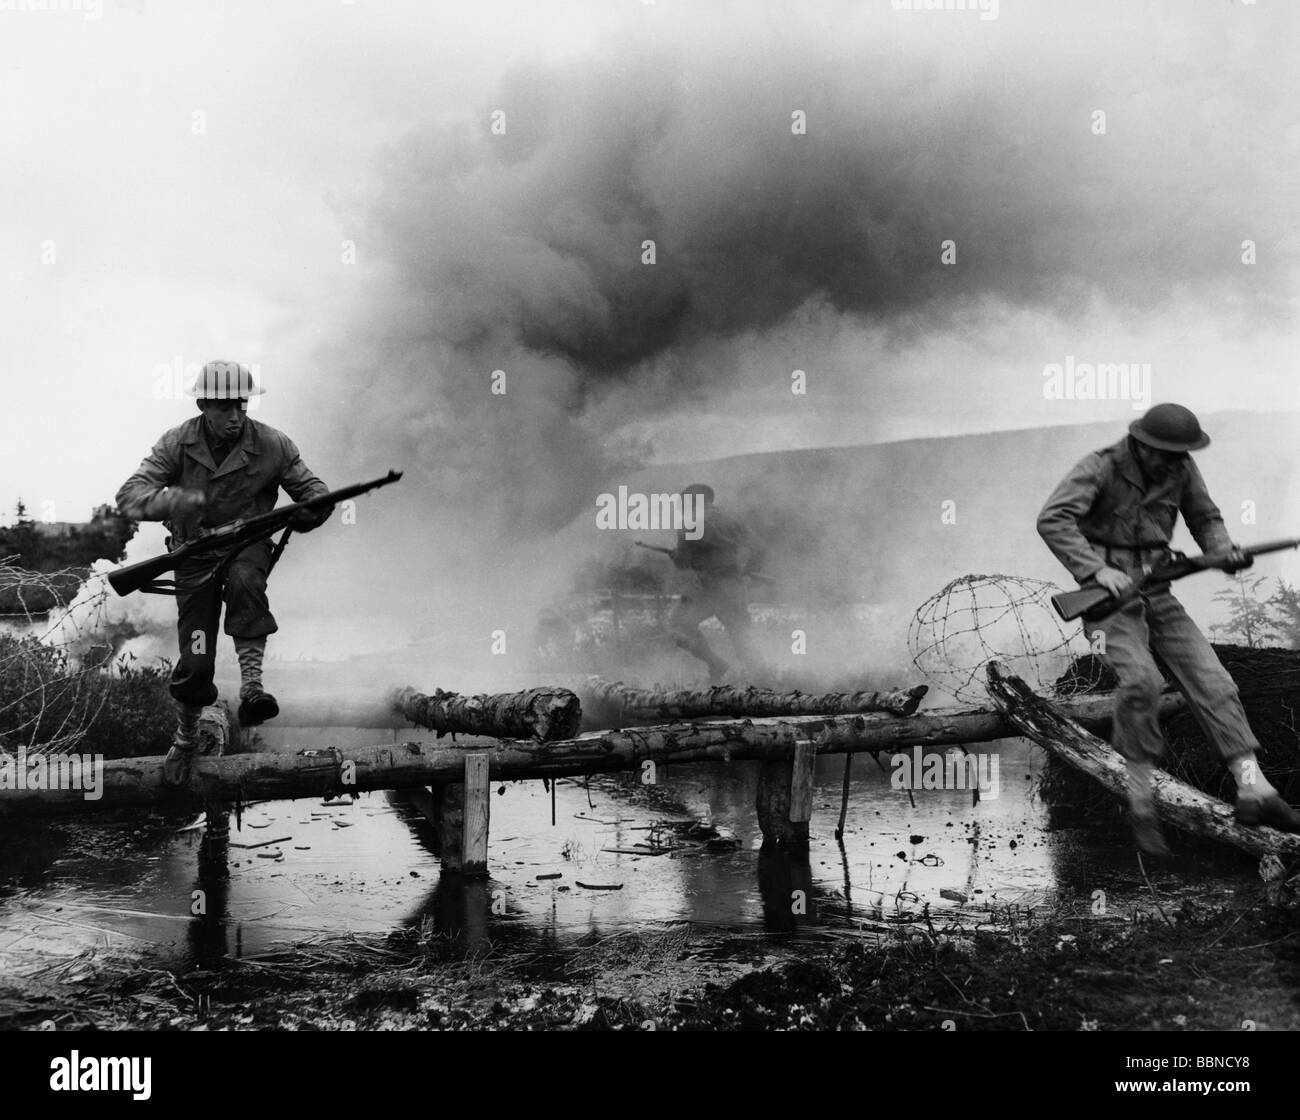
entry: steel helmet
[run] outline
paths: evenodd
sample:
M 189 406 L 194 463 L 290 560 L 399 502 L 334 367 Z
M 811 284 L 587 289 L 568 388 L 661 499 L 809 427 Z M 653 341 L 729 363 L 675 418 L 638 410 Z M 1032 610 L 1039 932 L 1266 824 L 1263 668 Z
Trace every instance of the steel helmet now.
M 190 389 L 188 394 L 200 400 L 246 400 L 251 397 L 263 394 L 265 390 L 256 386 L 251 371 L 238 363 L 227 361 L 212 361 L 204 365 Z
M 712 488 L 706 484 L 700 483 L 692 483 L 682 489 L 680 493 L 684 496 L 692 494 L 701 494 L 706 505 L 712 504 L 714 500 L 714 492 Z
M 1196 416 L 1188 409 L 1175 403 L 1162 403 L 1152 407 L 1140 418 L 1130 424 L 1129 431 L 1134 438 L 1151 447 L 1169 452 L 1187 452 L 1204 448 L 1211 442 L 1209 436 L 1203 432 Z

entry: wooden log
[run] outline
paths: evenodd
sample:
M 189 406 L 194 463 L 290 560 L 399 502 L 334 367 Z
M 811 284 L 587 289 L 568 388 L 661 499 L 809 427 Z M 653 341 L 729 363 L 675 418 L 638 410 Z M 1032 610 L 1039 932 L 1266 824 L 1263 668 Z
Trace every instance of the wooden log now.
M 392 709 L 415 725 L 436 731 L 439 738 L 448 733 L 462 733 L 512 739 L 535 739 L 542 742 L 551 742 L 570 738 L 577 733 L 581 720 L 581 706 L 577 695 L 565 688 L 533 688 L 521 692 L 493 695 L 464 696 L 439 690 L 429 696 L 405 686 L 392 696 Z
M 487 875 L 487 865 L 490 795 L 489 759 L 480 751 L 466 756 L 464 766 L 462 864 L 461 871 L 465 876 L 481 877 Z
M 358 792 L 463 782 L 465 756 L 480 750 L 487 756 L 492 781 L 568 776 L 639 769 L 646 758 L 661 763 L 713 762 L 746 759 L 789 760 L 796 740 L 813 738 L 818 754 L 891 751 L 916 745 L 940 745 L 995 740 L 1023 733 L 996 711 L 945 711 L 903 718 L 872 714 L 680 723 L 596 733 L 556 742 L 502 741 L 489 748 L 467 748 L 442 744 L 390 743 L 367 747 L 242 754 L 196 759 L 188 785 L 179 789 L 162 786 L 162 757 L 127 758 L 103 763 L 101 796 L 91 801 L 78 789 L 33 789 L 19 774 L 18 760 L 0 758 L 0 814 L 175 804 L 219 800 L 285 799 L 324 796 L 346 788 Z M 1113 698 L 1099 694 L 1061 702 L 1060 709 L 1088 727 L 1109 728 Z M 1172 693 L 1161 701 L 1164 711 L 1180 707 L 1183 698 Z
M 1126 763 L 1117 751 L 1059 710 L 1063 706 L 1050 704 L 1033 692 L 1022 679 L 1005 673 L 995 661 L 987 666 L 988 690 L 998 708 L 1020 733 L 1034 740 L 1070 765 L 1092 777 L 1123 800 L 1127 800 Z M 1300 835 L 1284 833 L 1268 827 L 1244 827 L 1233 820 L 1233 807 L 1157 769 L 1153 774 L 1153 799 L 1161 817 L 1184 832 L 1233 845 L 1257 856 L 1300 857 Z
M 591 676 L 585 690 L 588 707 L 597 706 L 611 715 L 608 722 L 618 725 L 641 721 L 660 722 L 673 719 L 718 718 L 732 716 L 769 717 L 808 715 L 838 715 L 881 712 L 902 716 L 914 715 L 929 686 L 919 685 L 905 689 L 848 693 L 808 694 L 797 691 L 782 693 L 760 688 L 720 685 L 707 688 L 680 690 L 647 690 Z

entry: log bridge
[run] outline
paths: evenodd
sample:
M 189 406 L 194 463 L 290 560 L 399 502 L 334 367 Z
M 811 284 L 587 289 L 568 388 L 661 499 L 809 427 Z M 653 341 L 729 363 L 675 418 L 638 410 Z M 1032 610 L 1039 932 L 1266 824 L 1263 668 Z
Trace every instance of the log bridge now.
M 81 789 L 0 788 L 0 820 L 56 812 L 147 806 L 208 809 L 211 827 L 221 830 L 228 807 L 242 802 L 328 796 L 401 789 L 437 829 L 443 871 L 476 877 L 486 875 L 491 782 L 548 779 L 623 771 L 649 772 L 657 765 L 752 760 L 761 764 L 755 811 L 765 842 L 793 846 L 808 845 L 814 768 L 818 755 L 889 754 L 916 746 L 935 747 L 1001 739 L 1025 733 L 1017 717 L 998 710 L 937 710 L 905 716 L 876 712 L 698 719 L 574 735 L 581 713 L 577 697 L 566 689 L 535 689 L 499 696 L 463 697 L 439 691 L 429 696 L 408 688 L 393 693 L 388 704 L 399 718 L 452 737 L 452 742 L 399 742 L 356 748 L 224 754 L 215 748 L 195 758 L 187 783 L 179 787 L 163 785 L 161 757 L 130 758 L 103 762 L 101 797 L 88 801 Z M 1111 697 L 1099 694 L 1060 702 L 1059 710 L 1082 728 L 1104 731 L 1111 721 Z M 457 732 L 496 737 L 489 743 L 456 744 Z M 223 714 L 209 721 L 215 735 L 230 734 Z M 1166 713 L 1183 703 L 1173 693 L 1163 700 Z M 811 698 L 801 697 L 801 710 L 806 712 Z

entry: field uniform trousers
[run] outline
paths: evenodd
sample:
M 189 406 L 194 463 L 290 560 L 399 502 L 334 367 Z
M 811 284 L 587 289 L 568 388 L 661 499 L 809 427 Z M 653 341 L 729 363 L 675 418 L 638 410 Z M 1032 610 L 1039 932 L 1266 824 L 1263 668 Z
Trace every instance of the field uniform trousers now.
M 738 576 L 701 577 L 699 588 L 683 594 L 671 612 L 668 623 L 669 631 L 680 645 L 694 653 L 704 640 L 699 625 L 711 617 L 716 617 L 725 629 L 741 661 L 747 664 L 752 660 L 751 623 L 748 611 L 746 591 L 743 578 Z
M 1165 584 L 1101 620 L 1083 625 L 1089 641 L 1104 633 L 1104 661 L 1118 677 L 1112 743 L 1127 760 L 1154 763 L 1163 755 L 1165 741 L 1156 716 L 1164 681 L 1151 653 L 1156 650 L 1175 678 L 1206 738 L 1217 747 L 1225 762 L 1256 751 L 1259 744 L 1248 723 L 1236 685 L 1203 634 Z M 1108 562 L 1136 579 L 1142 577 L 1140 554 L 1124 549 L 1107 550 Z
M 222 603 L 225 607 L 225 633 L 236 638 L 257 638 L 276 632 L 278 627 L 270 611 L 267 593 L 272 547 L 270 540 L 261 540 L 242 549 L 217 577 L 177 596 L 179 659 L 172 673 L 169 690 L 174 699 L 184 704 L 199 706 L 215 703 L 218 694 L 214 682 L 215 657 Z M 176 572 L 177 585 L 182 588 L 193 583 L 211 569 L 213 561 L 209 558 L 201 562 L 183 565 Z

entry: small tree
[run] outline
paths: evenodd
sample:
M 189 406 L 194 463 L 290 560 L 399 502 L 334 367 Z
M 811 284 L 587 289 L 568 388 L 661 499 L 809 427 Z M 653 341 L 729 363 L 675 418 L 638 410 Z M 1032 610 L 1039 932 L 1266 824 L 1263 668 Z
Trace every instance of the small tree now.
M 1229 622 L 1211 627 L 1214 632 L 1245 644 L 1247 648 L 1254 649 L 1259 648 L 1275 629 L 1268 602 L 1261 602 L 1258 597 L 1259 587 L 1267 581 L 1267 577 L 1260 576 L 1249 580 L 1239 572 L 1235 576 L 1236 590 L 1222 590 L 1214 596 L 1215 601 L 1229 603 Z
M 1300 649 L 1300 588 L 1293 587 L 1283 580 L 1279 580 L 1278 590 L 1266 601 L 1273 612 L 1273 627 L 1281 639 L 1289 648 Z

